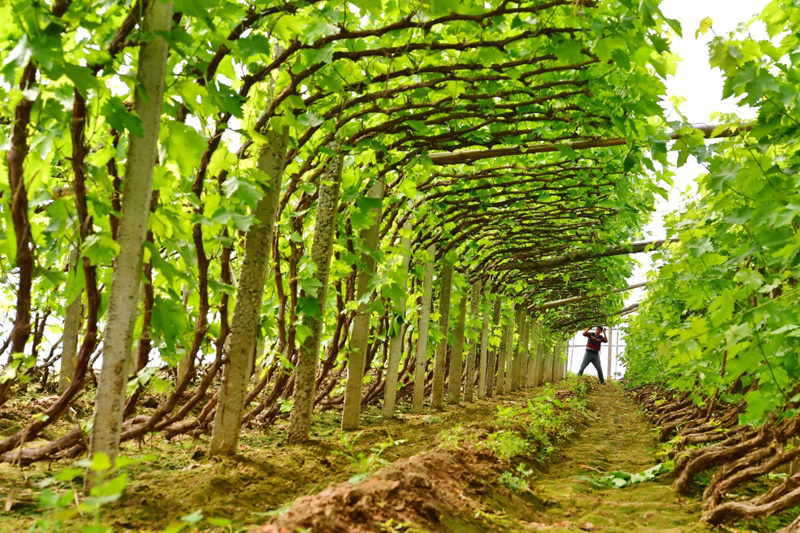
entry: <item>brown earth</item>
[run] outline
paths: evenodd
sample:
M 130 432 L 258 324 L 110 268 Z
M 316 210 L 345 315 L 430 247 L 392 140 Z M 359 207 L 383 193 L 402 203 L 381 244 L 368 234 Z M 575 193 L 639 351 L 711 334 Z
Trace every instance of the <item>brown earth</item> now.
M 551 453 L 502 461 L 481 445 L 489 432 L 498 430 L 494 420 L 499 410 L 522 405 L 541 392 L 542 388 L 417 416 L 402 412 L 396 421 L 383 422 L 378 411 L 370 408 L 362 417 L 363 433 L 340 433 L 337 412 L 316 413 L 312 442 L 295 446 L 285 445 L 285 431 L 280 425 L 266 433 L 246 431 L 236 459 L 206 459 L 207 441 L 184 438 L 168 443 L 156 437 L 126 445 L 125 456 L 158 455 L 152 461 L 127 468 L 131 478 L 120 501 L 104 507 L 98 520 L 118 531 L 161 531 L 200 509 L 205 518 L 188 531 L 245 531 L 253 523 L 256 531 L 318 532 L 427 531 L 477 532 L 488 531 L 617 532 L 640 531 L 683 533 L 712 531 L 699 523 L 700 506 L 698 497 L 679 498 L 672 490 L 670 475 L 619 489 L 598 487 L 596 481 L 612 471 L 641 472 L 659 462 L 654 431 L 617 385 L 594 388 L 588 395 L 588 410 L 560 423 L 561 434 L 571 434 L 570 440 L 554 442 Z M 23 468 L 0 466 L 0 532 L 25 531 L 37 519 L 51 512 L 37 505 L 38 483 L 70 465 L 55 463 Z M 776 531 L 778 522 L 766 521 L 738 525 L 726 531 Z M 61 531 L 79 531 L 95 517 L 78 515 Z M 519 433 L 525 424 L 513 419 L 504 428 Z M 509 473 L 525 480 L 517 487 L 502 478 Z M 214 519 L 229 519 L 231 528 L 214 526 Z M 557 398 L 565 400 L 567 391 L 559 391 Z M 392 464 L 375 471 L 384 461 Z
M 299 497 L 316 493 L 331 484 L 372 471 L 384 461 L 397 461 L 436 447 L 440 440 L 439 436 L 458 426 L 479 423 L 492 417 L 497 408 L 517 404 L 532 394 L 528 391 L 456 406 L 446 406 L 444 411 L 413 415 L 405 403 L 398 404 L 398 417 L 389 421 L 383 420 L 378 407 L 368 407 L 361 419 L 362 431 L 343 435 L 339 429 L 339 412 L 329 411 L 315 414 L 312 429 L 312 441 L 302 445 L 287 445 L 284 422 L 266 431 L 251 429 L 243 431 L 237 456 L 233 458 L 206 458 L 207 438 L 179 437 L 168 442 L 159 436 L 148 436 L 142 441 L 125 443 L 121 455 L 134 458 L 154 456 L 145 462 L 125 468 L 131 477 L 122 499 L 104 508 L 101 522 L 111 525 L 114 531 L 162 531 L 171 524 L 180 524 L 180 518 L 199 510 L 207 517 L 230 519 L 234 528 L 263 523 L 266 517 L 276 513 Z M 35 520 L 49 512 L 39 506 L 40 482 L 70 466 L 70 462 L 58 461 L 22 467 L 0 464 L 0 533 L 26 531 Z M 78 516 L 76 527 L 94 517 Z
M 600 477 L 611 471 L 641 472 L 657 463 L 654 433 L 618 386 L 597 387 L 589 396 L 590 423 L 583 425 L 578 437 L 563 445 L 555 457 L 540 465 L 529 490 L 512 491 L 498 482 L 501 471 L 510 470 L 510 464 L 471 445 L 425 452 L 382 469 L 362 482 L 336 484 L 314 496 L 300 498 L 287 513 L 257 530 L 262 533 L 289 533 L 306 530 L 323 533 L 394 531 L 604 531 L 652 531 L 682 533 L 710 531 L 699 523 L 700 506 L 696 499 L 682 500 L 672 491 L 669 480 L 658 480 L 634 485 L 621 489 L 596 489 L 591 486 L 590 476 Z

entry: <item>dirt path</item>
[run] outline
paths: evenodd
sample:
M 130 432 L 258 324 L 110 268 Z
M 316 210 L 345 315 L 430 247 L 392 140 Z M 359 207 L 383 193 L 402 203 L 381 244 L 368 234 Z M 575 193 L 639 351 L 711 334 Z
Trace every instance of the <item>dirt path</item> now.
M 624 396 L 621 387 L 612 384 L 595 388 L 589 395 L 588 406 L 594 416 L 587 427 L 582 429 L 578 437 L 561 448 L 560 457 L 549 463 L 547 470 L 532 484 L 532 492 L 543 500 L 549 524 L 547 531 L 599 530 L 606 532 L 700 532 L 711 531 L 699 523 L 700 507 L 698 501 L 679 498 L 671 488 L 669 476 L 661 476 L 658 480 L 634 484 L 621 489 L 607 488 L 593 488 L 583 477 L 600 478 L 615 470 L 636 474 L 658 464 L 656 441 L 648 423 L 637 412 L 635 405 Z
M 534 448 L 510 461 L 488 451 L 488 442 L 497 442 L 512 429 L 532 443 L 541 435 L 538 422 L 547 410 L 550 400 L 527 403 L 532 397 L 553 399 L 553 389 L 538 389 L 523 400 L 529 407 L 520 406 L 520 398 L 508 398 L 520 409 L 464 428 L 456 442 L 438 447 L 429 445 L 426 451 L 396 462 L 357 483 L 332 484 L 322 492 L 296 501 L 289 511 L 259 529 L 265 533 L 285 533 L 303 528 L 318 533 L 370 533 L 378 531 L 428 532 L 541 531 L 667 532 L 680 533 L 711 531 L 699 523 L 700 507 L 696 499 L 679 499 L 673 491 L 668 474 L 620 489 L 601 482 L 613 472 L 640 473 L 658 464 L 656 441 L 649 425 L 617 385 L 596 386 L 585 399 L 573 404 L 567 397 L 574 389 L 557 391 L 566 402 L 559 412 L 568 413 L 556 421 L 557 432 L 548 434 L 556 451 L 537 464 Z M 511 438 L 505 450 L 513 449 Z M 568 441 L 558 437 L 572 434 Z

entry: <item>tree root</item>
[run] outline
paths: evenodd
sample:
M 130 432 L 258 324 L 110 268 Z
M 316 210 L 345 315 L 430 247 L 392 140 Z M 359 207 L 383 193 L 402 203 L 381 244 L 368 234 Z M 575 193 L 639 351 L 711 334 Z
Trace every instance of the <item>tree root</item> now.
M 769 516 L 789 508 L 800 505 L 800 474 L 797 474 L 786 480 L 795 488 L 786 490 L 770 499 L 758 498 L 746 501 L 727 502 L 703 513 L 701 519 L 706 522 L 715 525 L 732 518 L 753 518 Z

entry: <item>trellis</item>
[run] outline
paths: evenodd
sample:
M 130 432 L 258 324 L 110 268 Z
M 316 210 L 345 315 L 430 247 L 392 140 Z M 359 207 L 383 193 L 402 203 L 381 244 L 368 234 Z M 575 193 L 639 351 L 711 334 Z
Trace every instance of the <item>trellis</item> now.
M 124 423 L 112 443 L 159 431 L 167 435 L 208 433 L 231 402 L 220 370 L 253 363 L 231 359 L 231 304 L 239 299 L 243 249 L 257 204 L 271 192 L 255 154 L 275 144 L 276 132 L 289 131 L 266 292 L 263 325 L 245 334 L 248 358 L 266 338 L 266 355 L 248 390 L 249 368 L 236 390 L 245 411 L 234 415 L 232 426 L 272 423 L 299 387 L 294 369 L 309 332 L 297 326 L 318 322 L 323 350 L 305 402 L 329 407 L 347 402 L 339 386 L 347 369 L 347 346 L 356 337 L 372 383 L 363 390 L 357 372 L 350 391 L 355 407 L 344 427 L 356 427 L 360 403 L 380 400 L 385 389 L 384 368 L 390 342 L 403 365 L 397 383 L 398 396 L 421 396 L 431 386 L 439 408 L 447 372 L 460 372 L 447 338 L 451 319 L 432 326 L 437 353 L 434 369 L 421 360 L 435 350 L 413 342 L 422 315 L 413 297 L 436 294 L 440 316 L 447 316 L 442 272 L 455 268 L 454 297 L 467 300 L 464 283 L 482 284 L 471 305 L 452 306 L 456 337 L 467 335 L 469 386 L 480 378 L 487 393 L 532 385 L 561 375 L 552 355 L 565 322 L 607 316 L 622 303 L 613 295 L 528 320 L 522 311 L 546 302 L 619 287 L 631 266 L 620 257 L 570 263 L 533 274 L 512 265 L 635 240 L 660 189 L 643 171 L 664 160 L 663 147 L 669 136 L 659 122 L 661 82 L 670 61 L 662 32 L 669 23 L 650 2 L 552 0 L 433 6 L 374 1 L 363 5 L 296 1 L 266 6 L 211 1 L 201 10 L 188 3 L 175 4 L 160 139 L 160 162 L 155 174 L 144 275 L 132 377 L 160 360 L 179 365 L 178 380 L 152 416 L 135 415 L 144 380 L 126 400 Z M 6 58 L 2 129 L 10 138 L 7 164 L 11 184 L 2 197 L 12 223 L 3 226 L 8 275 L 18 299 L 10 345 L 12 355 L 26 352 L 32 315 L 55 307 L 61 317 L 76 296 L 86 303 L 76 370 L 58 400 L 20 432 L 0 442 L 0 459 L 24 462 L 83 453 L 87 444 L 79 427 L 49 443 L 23 447 L 62 415 L 75 397 L 89 386 L 92 359 L 114 323 L 104 322 L 103 290 L 110 285 L 127 170 L 123 155 L 141 126 L 130 104 L 136 83 L 119 75 L 136 70 L 138 44 L 166 36 L 142 34 L 141 19 L 153 3 L 118 3 L 94 12 L 88 2 L 62 2 L 48 9 L 30 2 L 18 8 L 39 17 L 37 24 L 5 23 Z M 331 274 L 329 298 L 320 300 L 308 252 L 320 215 L 318 200 L 337 158 L 344 160 Z M 43 365 L 10 356 L 6 369 L 32 374 Z M 7 401 L 21 386 L 16 377 L 0 385 L 0 401 Z M 404 323 L 397 322 L 399 294 L 412 294 Z M 461 379 L 450 378 L 451 400 L 457 403 Z M 233 452 L 238 429 L 218 451 Z M 374 247 L 357 235 L 378 232 Z M 404 256 L 416 275 L 404 275 Z M 81 261 L 67 261 L 76 249 Z M 72 194 L 54 193 L 67 185 Z

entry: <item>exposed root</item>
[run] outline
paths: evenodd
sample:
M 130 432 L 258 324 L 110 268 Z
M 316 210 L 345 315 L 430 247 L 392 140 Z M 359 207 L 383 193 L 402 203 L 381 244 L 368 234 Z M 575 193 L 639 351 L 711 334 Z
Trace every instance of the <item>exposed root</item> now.
M 769 516 L 789 508 L 800 505 L 800 473 L 788 479 L 794 481 L 794 489 L 766 501 L 761 498 L 745 501 L 738 501 L 726 502 L 707 511 L 702 515 L 702 520 L 715 525 L 719 524 L 725 520 L 732 518 L 753 518 Z
M 800 447 L 787 446 L 790 440 L 800 433 L 800 417 L 767 423 L 758 428 L 737 425 L 739 416 L 747 406 L 743 403 L 722 405 L 715 393 L 703 407 L 695 406 L 685 394 L 677 397 L 665 391 L 660 391 L 649 387 L 634 391 L 635 397 L 645 409 L 653 423 L 661 426 L 659 439 L 665 441 L 673 434 L 678 435 L 670 454 L 675 458 L 675 476 L 674 487 L 677 493 L 688 493 L 698 473 L 714 470 L 713 476 L 703 493 L 704 521 L 715 525 L 730 519 L 749 519 L 768 516 L 800 504 L 800 473 L 773 485 L 765 492 L 747 501 L 726 501 L 727 496 L 747 484 L 762 479 L 779 468 L 800 458 Z M 800 531 L 800 523 L 796 522 L 783 531 Z

